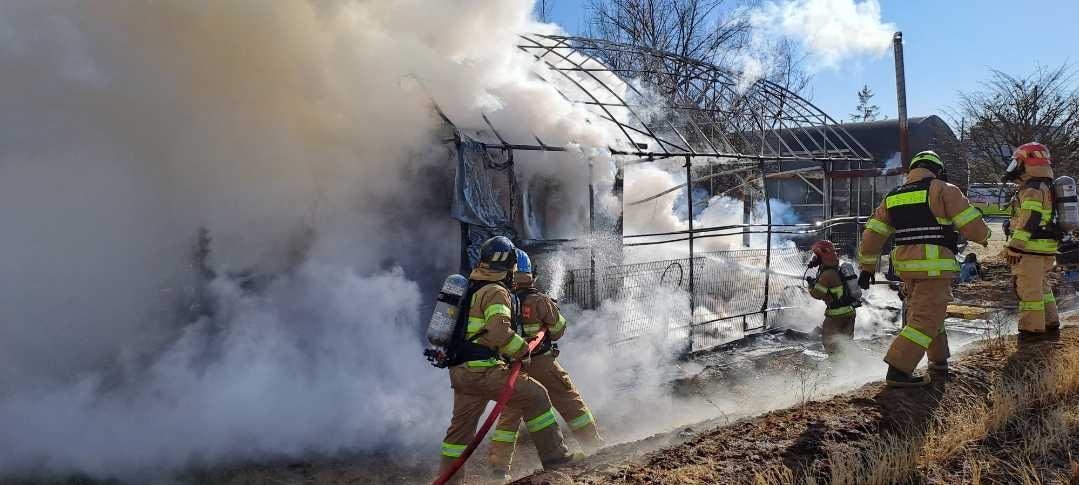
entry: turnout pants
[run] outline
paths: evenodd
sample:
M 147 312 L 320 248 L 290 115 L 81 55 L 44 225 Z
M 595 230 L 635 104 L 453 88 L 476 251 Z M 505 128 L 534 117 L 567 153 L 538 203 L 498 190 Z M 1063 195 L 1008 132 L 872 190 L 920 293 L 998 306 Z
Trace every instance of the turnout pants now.
M 553 355 L 553 350 L 544 354 L 532 357 L 530 363 L 525 364 L 525 369 L 531 377 L 535 379 L 546 388 L 554 407 L 569 425 L 574 437 L 586 452 L 591 452 L 601 447 L 603 442 L 591 412 L 572 382 L 568 374 L 556 359 L 557 354 Z M 507 408 L 501 416 L 491 440 L 489 455 L 489 463 L 493 470 L 509 470 L 516 444 L 520 422 L 524 419 L 526 428 L 532 434 L 535 424 L 518 408 Z
M 454 401 L 452 419 L 442 444 L 440 474 L 447 469 L 462 453 L 475 436 L 476 429 L 488 403 L 497 399 L 509 375 L 509 366 L 470 368 L 463 364 L 450 369 L 450 379 L 454 394 Z M 518 378 L 515 391 L 505 409 L 517 409 L 517 419 L 525 418 L 529 424 L 529 431 L 543 464 L 566 458 L 569 454 L 555 416 L 554 411 L 546 390 L 539 382 L 522 372 Z M 459 483 L 460 472 L 451 483 Z
M 1019 302 L 1019 329 L 1023 331 L 1041 333 L 1059 326 L 1055 296 L 1047 278 L 1055 263 L 1055 257 L 1029 254 L 1021 254 L 1019 263 L 1012 265 L 1013 282 Z
M 925 355 L 933 362 L 942 362 L 951 357 L 944 325 L 948 303 L 953 300 L 950 278 L 932 278 L 904 280 L 902 287 L 906 310 L 904 325 L 890 347 L 884 359 L 886 363 L 908 374 L 912 373 Z
M 825 352 L 829 354 L 833 354 L 839 351 L 843 342 L 849 342 L 853 340 L 856 316 L 854 312 L 840 316 L 826 316 L 822 324 L 822 342 Z

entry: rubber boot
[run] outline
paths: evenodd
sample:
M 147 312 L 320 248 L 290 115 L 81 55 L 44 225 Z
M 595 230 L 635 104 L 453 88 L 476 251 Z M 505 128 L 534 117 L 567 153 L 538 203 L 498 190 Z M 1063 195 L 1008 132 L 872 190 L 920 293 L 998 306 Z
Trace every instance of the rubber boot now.
M 949 371 L 949 365 L 947 359 L 942 361 L 938 362 L 929 361 L 927 366 L 930 371 L 945 372 Z
M 1044 331 L 1042 332 L 1037 332 L 1022 330 L 1018 330 L 1017 341 L 1020 343 L 1031 343 L 1039 341 L 1044 340 L 1049 333 Z
M 902 388 L 903 387 L 915 387 L 927 385 L 932 381 L 929 375 L 915 376 L 903 372 L 893 366 L 889 366 L 886 376 L 886 385 L 890 387 Z
M 585 457 L 584 453 L 578 452 L 568 453 L 564 456 L 560 458 L 543 462 L 543 468 L 546 470 L 552 470 L 564 467 L 573 463 L 583 460 Z
M 490 485 L 502 485 L 510 482 L 512 478 L 508 469 L 500 467 L 492 467 L 489 471 L 486 483 Z

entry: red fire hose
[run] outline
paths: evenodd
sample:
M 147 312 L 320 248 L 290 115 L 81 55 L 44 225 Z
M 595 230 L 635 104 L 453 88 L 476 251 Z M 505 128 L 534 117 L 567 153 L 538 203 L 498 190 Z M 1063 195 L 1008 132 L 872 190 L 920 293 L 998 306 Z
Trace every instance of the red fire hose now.
M 491 412 L 477 432 L 474 438 L 459 457 L 453 462 L 452 466 L 434 481 L 432 485 L 444 485 L 460 470 L 478 446 L 500 415 L 509 399 L 515 391 L 517 377 L 520 373 L 522 363 L 518 360 L 511 364 L 509 376 Z M 528 343 L 528 353 L 533 352 L 545 338 L 547 329 L 542 327 L 534 339 Z

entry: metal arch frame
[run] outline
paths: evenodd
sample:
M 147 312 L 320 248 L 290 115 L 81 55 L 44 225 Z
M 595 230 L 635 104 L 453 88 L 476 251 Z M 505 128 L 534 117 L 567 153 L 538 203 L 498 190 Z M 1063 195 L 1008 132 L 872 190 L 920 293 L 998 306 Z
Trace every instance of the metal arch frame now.
M 691 191 L 693 161 L 731 169 L 759 171 L 762 178 L 786 162 L 819 162 L 826 173 L 836 161 L 851 166 L 874 160 L 866 148 L 834 119 L 807 100 L 776 83 L 761 78 L 740 90 L 739 73 L 703 61 L 652 49 L 587 38 L 539 34 L 521 34 L 516 48 L 534 58 L 538 67 L 532 72 L 570 103 L 584 107 L 596 122 L 614 124 L 612 132 L 621 136 L 606 148 L 621 165 L 671 158 L 684 158 L 687 194 Z M 513 150 L 567 152 L 571 147 L 548 144 L 533 134 L 534 143 L 506 139 L 485 112 L 481 118 L 498 143 L 483 143 L 484 148 L 508 151 L 512 156 Z M 746 237 L 752 232 L 768 234 L 765 267 L 771 267 L 772 238 L 773 228 L 767 184 L 761 184 L 767 215 L 767 224 L 743 224 L 740 228 Z M 689 227 L 680 240 L 688 241 L 690 262 L 695 257 L 694 238 L 714 236 L 712 228 L 693 228 L 693 203 L 689 203 Z M 695 265 L 688 264 L 690 333 L 695 325 Z M 603 54 L 628 55 L 642 62 L 635 67 L 611 67 Z M 771 308 L 769 302 L 769 273 L 765 272 L 763 301 L 759 311 L 766 326 Z M 595 251 L 590 243 L 590 291 L 596 291 Z M 590 206 L 590 227 L 594 231 L 594 209 Z M 590 204 L 594 197 L 589 169 Z M 765 226 L 766 230 L 751 230 L 751 226 Z M 454 125 L 440 110 L 443 120 Z
M 773 82 L 763 79 L 756 80 L 741 93 L 736 90 L 739 80 L 738 74 L 710 63 L 652 49 L 587 38 L 540 34 L 521 34 L 518 49 L 531 55 L 546 67 L 547 72 L 536 73 L 554 86 L 556 81 L 543 76 L 548 73 L 556 73 L 578 92 L 568 93 L 559 89 L 560 95 L 571 102 L 586 106 L 602 120 L 615 125 L 624 138 L 621 142 L 625 147 L 608 147 L 612 154 L 642 157 L 704 157 L 749 160 L 781 161 L 866 162 L 873 160 L 867 150 L 835 120 L 807 100 Z M 648 107 L 666 115 L 653 121 L 639 111 L 645 106 L 632 104 L 613 87 L 598 76 L 598 72 L 606 72 L 624 81 L 637 80 L 667 81 L 658 87 L 668 91 L 659 93 L 662 105 Z M 612 68 L 601 58 L 604 52 L 627 54 L 650 60 L 645 69 Z M 625 82 L 625 89 L 641 98 L 645 93 L 631 82 Z M 645 136 L 654 148 L 642 149 L 634 135 Z M 789 139 L 769 135 L 777 131 L 799 134 Z M 599 92 L 583 85 L 582 81 L 596 83 Z M 626 111 L 623 118 L 614 114 L 612 108 Z M 674 121 L 670 114 L 683 112 L 687 114 Z M 535 149 L 554 148 L 541 142 Z M 600 99 L 609 96 L 615 100 L 607 103 Z M 729 126 L 739 126 L 744 129 L 726 130 Z

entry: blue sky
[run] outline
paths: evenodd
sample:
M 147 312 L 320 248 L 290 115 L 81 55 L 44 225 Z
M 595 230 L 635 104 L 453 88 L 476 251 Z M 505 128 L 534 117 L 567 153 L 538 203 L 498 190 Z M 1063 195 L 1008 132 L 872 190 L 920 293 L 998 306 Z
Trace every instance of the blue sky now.
M 909 115 L 944 114 L 957 103 L 957 92 L 979 88 L 981 82 L 988 78 L 990 67 L 1016 75 L 1029 74 L 1040 64 L 1054 67 L 1066 61 L 1079 69 L 1079 0 L 882 0 L 881 4 L 883 21 L 892 23 L 904 32 L 908 106 Z M 838 69 L 816 71 L 807 97 L 836 119 L 845 119 L 857 103 L 856 92 L 866 83 L 876 94 L 874 101 L 889 118 L 896 116 L 894 63 L 890 52 L 880 59 L 864 58 L 847 62 Z M 585 11 L 582 0 L 555 0 L 553 20 L 572 33 L 583 31 Z

